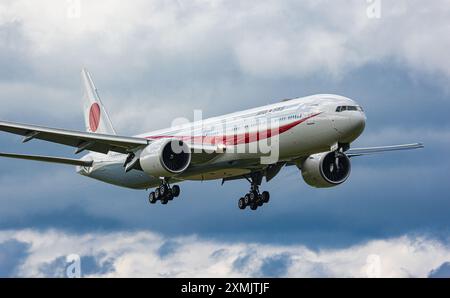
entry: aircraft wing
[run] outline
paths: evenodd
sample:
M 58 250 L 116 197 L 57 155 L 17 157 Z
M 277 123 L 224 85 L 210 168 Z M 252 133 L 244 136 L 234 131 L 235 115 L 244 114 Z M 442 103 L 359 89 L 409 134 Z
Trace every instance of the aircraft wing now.
M 127 154 L 130 151 L 139 147 L 147 145 L 150 141 L 144 138 L 125 137 L 113 135 L 99 134 L 61 129 L 51 128 L 39 126 L 0 121 L 0 131 L 6 132 L 23 136 L 24 137 L 23 142 L 27 142 L 33 139 L 37 139 L 70 146 L 77 148 L 75 153 L 79 153 L 85 150 L 93 151 L 106 154 L 111 151 Z
M 347 156 L 351 157 L 367 155 L 393 151 L 408 150 L 423 148 L 424 146 L 423 144 L 419 143 L 414 143 L 412 144 L 405 144 L 401 145 L 385 146 L 376 147 L 358 148 L 353 148 L 346 151 Z
M 14 154 L 8 153 L 1 153 L 0 151 L 0 157 L 4 157 L 18 159 L 30 160 L 37 161 L 53 163 L 70 165 L 79 166 L 91 167 L 93 163 L 92 161 L 86 161 L 75 159 L 73 159 L 54 157 L 45 156 L 31 155 Z

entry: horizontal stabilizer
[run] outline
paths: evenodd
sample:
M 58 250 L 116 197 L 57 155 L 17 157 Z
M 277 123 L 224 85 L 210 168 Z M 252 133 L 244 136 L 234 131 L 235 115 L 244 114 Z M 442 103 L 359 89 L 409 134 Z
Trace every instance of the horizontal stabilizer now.
M 85 161 L 76 159 L 72 159 L 55 157 L 44 156 L 30 155 L 15 154 L 7 153 L 0 153 L 0 157 L 2 157 L 20 159 L 38 161 L 45 162 L 61 164 L 71 165 L 76 166 L 80 166 L 91 167 L 93 163 L 92 161 Z

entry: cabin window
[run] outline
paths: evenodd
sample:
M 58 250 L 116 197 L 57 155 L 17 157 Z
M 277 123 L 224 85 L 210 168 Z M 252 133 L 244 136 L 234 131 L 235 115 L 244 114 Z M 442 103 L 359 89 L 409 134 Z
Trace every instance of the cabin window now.
M 363 111 L 363 109 L 359 106 L 339 106 L 336 108 L 336 112 L 351 111 Z

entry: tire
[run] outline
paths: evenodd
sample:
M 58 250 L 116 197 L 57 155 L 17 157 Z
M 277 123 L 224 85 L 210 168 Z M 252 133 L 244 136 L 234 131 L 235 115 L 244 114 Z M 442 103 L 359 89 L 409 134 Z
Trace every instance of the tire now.
M 257 197 L 257 193 L 256 195 L 255 192 L 251 191 L 253 192 L 250 192 L 249 196 L 250 198 L 250 202 L 252 202 L 256 201 Z
M 165 198 L 164 198 L 162 199 L 161 200 L 161 204 L 166 205 L 168 202 L 169 201 Z
M 165 196 L 167 193 L 167 189 L 166 185 L 162 185 L 159 187 L 159 191 L 161 196 Z
M 244 198 L 240 198 L 238 201 L 238 205 L 239 209 L 243 210 L 245 209 L 247 205 L 245 204 L 245 200 Z
M 180 187 L 177 185 L 175 185 L 172 187 L 172 191 L 173 197 L 178 197 L 180 194 Z
M 155 193 L 153 192 L 152 191 L 149 195 L 149 203 L 151 204 L 155 204 L 157 200 L 155 197 Z
M 262 200 L 264 203 L 268 203 L 270 199 L 270 193 L 266 191 L 265 190 L 262 194 Z
M 244 197 L 244 201 L 246 206 L 250 205 L 251 200 L 250 199 L 250 195 L 248 194 L 247 193 Z
M 173 194 L 171 190 L 168 190 L 167 194 L 166 195 L 166 199 L 169 201 L 173 200 L 174 198 Z
M 159 188 L 156 188 L 154 194 L 155 192 L 155 197 L 157 200 L 161 198 L 160 192 Z
M 257 210 L 258 206 L 256 202 L 255 204 L 254 202 L 250 204 L 251 211 L 252 210 Z
M 263 206 L 264 202 L 263 203 L 262 199 L 258 199 L 256 204 L 259 206 L 257 207 L 259 207 Z

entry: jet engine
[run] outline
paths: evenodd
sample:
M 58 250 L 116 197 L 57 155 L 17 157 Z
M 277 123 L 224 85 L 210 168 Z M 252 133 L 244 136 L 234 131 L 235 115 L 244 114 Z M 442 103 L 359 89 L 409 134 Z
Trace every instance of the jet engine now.
M 140 166 L 144 172 L 154 177 L 169 177 L 174 176 L 183 172 L 188 168 L 191 162 L 191 154 L 189 146 L 182 141 L 173 139 L 162 139 L 151 143 L 140 153 Z
M 351 165 L 350 160 L 346 154 L 341 152 L 325 152 L 323 153 L 315 154 L 308 157 L 301 165 L 301 170 L 304 181 L 309 185 L 318 188 L 324 188 L 336 186 L 346 181 L 350 175 L 351 169 Z

